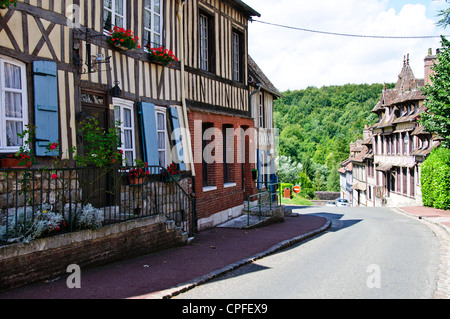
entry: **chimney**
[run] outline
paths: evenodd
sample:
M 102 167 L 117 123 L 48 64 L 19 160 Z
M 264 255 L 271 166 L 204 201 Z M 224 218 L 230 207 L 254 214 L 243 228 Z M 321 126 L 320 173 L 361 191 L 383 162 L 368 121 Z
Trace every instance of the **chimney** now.
M 431 84 L 432 84 L 431 77 L 431 75 L 435 72 L 430 68 L 434 65 L 436 58 L 437 60 L 437 54 L 439 51 L 440 50 L 436 50 L 436 55 L 432 55 L 432 50 L 431 47 L 428 51 L 428 55 L 425 58 L 425 64 L 424 81 L 424 85 Z

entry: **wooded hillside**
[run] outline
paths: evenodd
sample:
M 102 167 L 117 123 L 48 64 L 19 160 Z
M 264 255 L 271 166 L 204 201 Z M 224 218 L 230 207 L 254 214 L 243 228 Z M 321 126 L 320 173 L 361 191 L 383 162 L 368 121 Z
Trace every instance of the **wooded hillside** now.
M 370 112 L 377 103 L 382 93 L 383 84 L 349 84 L 341 86 L 331 86 L 319 88 L 311 87 L 303 90 L 287 91 L 282 93 L 284 97 L 276 101 L 274 108 L 274 115 L 275 127 L 280 130 L 280 155 L 288 156 L 294 161 L 300 162 L 303 166 L 303 170 L 311 180 L 316 191 L 324 190 L 339 191 L 339 175 L 337 171 L 339 163 L 349 157 L 349 143 L 361 137 L 364 126 L 373 124 L 376 120 L 376 115 Z M 395 84 L 386 84 L 386 88 L 393 88 Z

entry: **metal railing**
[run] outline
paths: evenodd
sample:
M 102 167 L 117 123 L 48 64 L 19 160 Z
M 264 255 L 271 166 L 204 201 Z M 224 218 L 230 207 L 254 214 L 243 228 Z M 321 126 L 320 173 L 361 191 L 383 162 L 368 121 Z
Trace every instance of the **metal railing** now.
M 45 228 L 44 235 L 51 235 L 63 232 L 70 232 L 88 228 L 96 228 L 106 225 L 149 216 L 164 215 L 184 231 L 192 235 L 194 230 L 193 217 L 195 210 L 195 200 L 183 187 L 188 188 L 187 179 L 180 180 L 167 172 L 164 168 L 157 166 L 150 166 L 145 168 L 133 167 L 114 167 L 100 168 L 90 167 L 35 169 L 0 169 L 0 242 L 10 241 L 16 236 Z M 134 171 L 143 178 L 137 179 L 132 177 Z
M 249 196 L 247 200 L 247 226 L 250 226 L 250 215 L 251 211 L 257 208 L 259 221 L 261 221 L 263 207 L 268 206 L 271 211 L 273 205 L 281 205 L 281 192 L 280 183 L 257 182 L 257 185 L 263 184 L 266 190 L 260 191 L 256 194 Z M 257 203 L 252 208 L 250 205 L 251 199 L 256 198 Z M 277 189 L 280 188 L 280 190 Z

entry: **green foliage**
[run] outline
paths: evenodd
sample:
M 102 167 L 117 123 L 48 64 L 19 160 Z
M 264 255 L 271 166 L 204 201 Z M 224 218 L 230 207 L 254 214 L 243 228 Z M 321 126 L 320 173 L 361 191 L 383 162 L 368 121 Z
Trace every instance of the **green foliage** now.
M 306 175 L 319 189 L 326 190 L 335 190 L 339 182 L 339 175 L 334 171 L 337 166 L 349 156 L 349 143 L 361 137 L 365 125 L 371 125 L 377 120 L 376 115 L 370 112 L 377 103 L 383 89 L 383 84 L 348 84 L 341 86 L 331 86 L 319 88 L 312 87 L 302 90 L 283 92 L 283 98 L 277 100 L 274 105 L 274 124 L 280 131 L 279 145 L 281 155 L 287 156 L 303 165 L 303 171 Z M 388 89 L 394 87 L 394 84 L 385 84 Z M 323 164 L 328 168 L 327 173 L 324 174 Z
M 298 179 L 299 174 L 302 170 L 302 166 L 301 164 L 294 161 L 289 157 L 283 156 L 281 156 L 276 159 L 277 173 L 280 182 L 285 183 L 291 182 L 297 179 Z
M 121 143 L 120 129 L 117 126 L 107 131 L 100 126 L 96 118 L 90 118 L 83 121 L 81 130 L 80 131 L 83 137 L 83 152 L 76 153 L 74 157 L 78 164 L 79 165 L 84 166 L 93 165 L 97 167 L 105 167 L 117 165 L 122 161 L 122 153 L 117 150 Z
M 450 149 L 441 147 L 432 151 L 423 164 L 421 170 L 421 183 L 423 202 L 425 206 L 449 210 L 450 208 Z
M 313 184 L 307 174 L 303 172 L 302 171 L 299 175 L 299 179 L 294 183 L 301 186 L 301 190 L 300 195 L 308 199 L 312 199 L 315 197 Z
M 442 146 L 446 147 L 450 147 L 450 72 L 450 42 L 442 35 L 442 48 L 437 55 L 437 61 L 432 68 L 436 74 L 431 75 L 432 85 L 428 85 L 423 88 L 422 91 L 428 98 L 424 101 L 428 111 L 421 115 L 420 121 L 429 132 L 436 134 L 443 138 Z

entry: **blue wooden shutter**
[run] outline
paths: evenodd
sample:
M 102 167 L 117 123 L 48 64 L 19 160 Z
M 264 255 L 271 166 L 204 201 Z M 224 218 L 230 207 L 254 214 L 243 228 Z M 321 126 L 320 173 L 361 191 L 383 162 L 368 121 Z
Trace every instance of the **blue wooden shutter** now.
M 46 61 L 34 61 L 33 66 L 34 92 L 34 107 L 35 115 L 36 137 L 36 143 L 35 147 L 37 156 L 55 156 L 60 155 L 56 152 L 48 152 L 48 147 L 50 143 L 59 143 L 59 126 L 58 103 L 57 67 L 56 62 Z
M 184 155 L 183 148 L 181 140 L 181 134 L 178 115 L 178 112 L 176 107 L 170 107 L 171 118 L 172 122 L 173 129 L 175 134 L 174 135 L 175 140 L 178 159 L 179 164 L 179 168 L 182 172 L 186 170 L 186 166 L 184 160 Z
M 262 183 L 261 185 L 262 179 L 262 173 L 261 175 L 262 169 L 261 156 L 261 152 L 258 148 L 257 151 L 257 171 L 258 169 L 257 188 L 258 190 L 262 189 Z
M 160 166 L 159 159 L 156 120 L 155 108 L 155 104 L 145 102 L 141 102 L 139 109 L 142 133 L 143 149 L 144 161 L 148 163 L 149 166 Z

